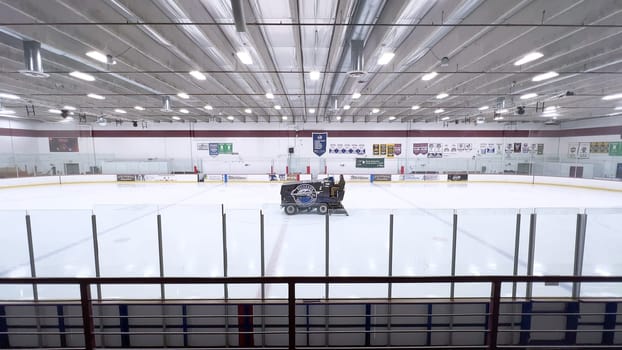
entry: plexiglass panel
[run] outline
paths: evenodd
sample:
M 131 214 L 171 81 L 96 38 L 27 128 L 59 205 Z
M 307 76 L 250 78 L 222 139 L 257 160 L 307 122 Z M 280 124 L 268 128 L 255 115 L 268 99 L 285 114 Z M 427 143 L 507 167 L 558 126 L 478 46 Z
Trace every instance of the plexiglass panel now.
M 261 275 L 260 227 L 260 223 L 259 210 L 232 209 L 226 210 L 227 234 L 227 275 L 232 277 L 251 276 L 257 277 Z M 256 298 L 260 297 L 260 289 L 258 285 L 250 285 L 228 285 L 229 298 Z
M 5 210 L 0 212 L 0 221 L 2 225 L 0 232 L 0 264 L 0 277 L 31 277 L 25 217 L 27 212 L 20 210 Z M 0 285 L 0 299 L 12 300 L 15 299 L 31 299 L 33 295 L 31 285 Z
M 582 274 L 596 276 L 618 276 L 622 275 L 622 254 L 620 254 L 620 247 L 622 247 L 622 209 L 618 208 L 614 209 L 606 209 L 587 209 L 587 220 L 585 244 L 585 250 Z M 622 284 L 618 283 L 608 284 L 603 283 L 595 284 L 587 284 L 583 283 L 581 287 L 581 296 L 590 297 L 622 297 Z

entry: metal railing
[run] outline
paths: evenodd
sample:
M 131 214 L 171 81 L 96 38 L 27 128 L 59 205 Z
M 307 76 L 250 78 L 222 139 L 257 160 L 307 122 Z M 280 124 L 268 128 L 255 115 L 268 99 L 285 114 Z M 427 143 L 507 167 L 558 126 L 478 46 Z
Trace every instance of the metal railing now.
M 103 316 L 94 316 L 93 311 L 94 301 L 91 297 L 91 287 L 103 285 L 127 285 L 208 284 L 284 284 L 288 285 L 287 304 L 287 321 L 288 349 L 296 349 L 296 335 L 306 331 L 297 331 L 296 316 L 296 304 L 303 301 L 296 298 L 296 286 L 307 284 L 391 284 L 468 283 L 490 283 L 491 289 L 490 297 L 487 301 L 489 307 L 487 312 L 479 315 L 488 317 L 484 330 L 475 330 L 486 334 L 484 345 L 470 347 L 475 348 L 495 349 L 525 347 L 514 345 L 498 345 L 497 339 L 500 332 L 522 332 L 522 330 L 500 330 L 499 316 L 515 315 L 511 313 L 500 313 L 501 301 L 516 300 L 512 298 L 501 298 L 501 288 L 503 283 L 526 283 L 528 287 L 534 283 L 554 284 L 559 283 L 571 283 L 576 286 L 582 283 L 622 283 L 622 276 L 476 276 L 408 277 L 317 277 L 223 277 L 209 278 L 187 277 L 153 277 L 135 278 L 131 277 L 77 278 L 0 278 L 0 285 L 10 285 L 25 284 L 68 285 L 79 286 L 82 324 L 82 332 L 84 336 L 84 348 L 88 350 L 96 348 L 94 320 Z M 622 348 L 622 345 L 611 344 L 606 346 L 566 344 L 563 348 Z M 563 332 L 568 330 L 530 330 L 534 332 Z M 569 332 L 600 332 L 601 330 L 590 330 L 569 330 Z M 432 346 L 427 348 L 467 348 L 462 346 L 441 347 Z M 157 302 L 163 304 L 165 299 L 156 299 Z M 450 304 L 460 299 L 450 298 Z M 535 347 L 555 348 L 542 345 Z M 386 299 L 390 302 L 395 302 L 395 299 Z M 464 313 L 457 316 L 473 315 Z M 373 332 L 392 332 L 383 330 Z M 461 330 L 458 332 L 469 332 L 469 330 Z M 417 346 L 401 348 L 418 348 Z M 78 331 L 70 334 L 80 334 Z M 132 334 L 142 334 L 140 331 Z M 400 348 L 391 346 L 385 348 Z M 619 330 L 611 330 L 615 333 Z

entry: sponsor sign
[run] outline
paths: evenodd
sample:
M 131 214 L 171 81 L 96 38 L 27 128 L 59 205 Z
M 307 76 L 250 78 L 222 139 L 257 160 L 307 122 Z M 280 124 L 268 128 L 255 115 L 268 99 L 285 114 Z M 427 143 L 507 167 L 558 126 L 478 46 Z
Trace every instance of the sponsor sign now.
M 410 180 L 423 181 L 425 176 L 424 174 L 405 174 L 404 176 L 404 180 Z
M 447 177 L 448 181 L 467 181 L 468 179 L 468 174 L 466 173 L 455 173 L 451 174 L 447 174 Z
M 384 158 L 356 158 L 355 168 L 384 168 Z
M 202 151 L 209 150 L 210 144 L 208 143 L 197 143 L 197 150 Z
M 614 156 L 622 156 L 622 142 L 610 142 L 609 145 L 609 155 Z
M 391 181 L 391 175 L 389 174 L 374 174 L 373 177 L 373 181 Z
M 219 154 L 232 154 L 233 152 L 233 144 L 231 143 L 219 143 L 218 146 L 218 150 Z
M 49 137 L 49 146 L 50 152 L 79 152 L 78 142 L 78 138 L 65 138 Z
M 138 181 L 145 178 L 143 177 L 145 176 L 129 174 L 124 174 L 126 175 L 117 175 L 117 181 L 127 182 L 131 182 Z

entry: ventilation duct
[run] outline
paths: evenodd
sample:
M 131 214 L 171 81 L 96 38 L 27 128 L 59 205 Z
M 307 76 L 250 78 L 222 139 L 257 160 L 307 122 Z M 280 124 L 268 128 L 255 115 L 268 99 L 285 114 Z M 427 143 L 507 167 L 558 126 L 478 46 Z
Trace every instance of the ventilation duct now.
M 18 71 L 22 74 L 32 77 L 41 78 L 46 78 L 50 76 L 48 74 L 44 73 L 42 65 L 41 53 L 40 50 L 41 46 L 40 42 L 34 41 L 23 41 L 24 60 L 25 64 L 25 69 Z
M 366 74 L 364 70 L 363 44 L 363 40 L 350 40 L 351 60 L 351 69 L 348 73 L 350 77 L 360 77 Z
M 237 32 L 246 32 L 247 30 L 245 21 L 245 17 L 243 8 L 243 4 L 242 0 L 231 0 L 232 9 L 234 20 L 235 25 Z
M 170 102 L 170 96 L 163 96 L 162 99 L 162 103 L 163 105 L 161 111 L 164 112 L 172 112 Z

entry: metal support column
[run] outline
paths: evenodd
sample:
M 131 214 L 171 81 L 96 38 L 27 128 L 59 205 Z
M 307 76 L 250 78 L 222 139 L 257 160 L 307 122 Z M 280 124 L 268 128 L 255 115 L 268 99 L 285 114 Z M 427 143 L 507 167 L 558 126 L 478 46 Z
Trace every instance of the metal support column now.
M 537 214 L 533 212 L 530 216 L 529 241 L 528 246 L 527 276 L 533 276 L 535 253 L 536 226 Z M 529 299 L 532 297 L 533 286 L 533 282 L 528 282 L 526 288 L 526 298 Z
M 91 300 L 90 285 L 84 282 L 80 282 L 80 287 L 81 307 L 83 324 L 84 336 L 84 342 L 85 350 L 91 350 L 95 349 L 96 345 L 95 337 L 94 333 L 93 316 Z
M 288 282 L 288 340 L 289 338 L 288 345 L 288 349 L 296 349 L 296 315 L 295 308 L 296 310 L 295 295 L 295 286 L 296 286 L 294 282 Z
M 501 287 L 501 282 L 497 280 L 491 283 L 491 294 L 488 323 L 489 327 L 486 340 L 487 348 L 491 350 L 497 349 L 497 341 L 498 335 L 500 307 Z
M 393 259 L 394 237 L 394 215 L 390 213 L 389 220 L 389 253 L 388 274 L 389 278 L 393 276 Z M 387 336 L 388 345 L 391 346 L 392 344 L 391 322 L 392 316 L 392 283 L 388 283 L 388 298 L 389 302 L 388 307 L 387 328 L 389 332 Z
M 521 219 L 521 215 L 519 211 L 516 215 L 516 222 L 515 239 L 513 269 L 513 276 L 518 276 L 519 258 L 520 237 Z M 517 294 L 517 283 L 513 281 L 512 286 L 512 298 L 516 300 Z
M 456 264 L 456 258 L 457 238 L 458 216 L 456 211 L 454 210 L 453 218 L 452 245 L 451 268 L 451 277 L 455 276 Z M 451 281 L 450 288 L 450 299 L 454 299 L 455 293 L 455 283 Z
M 582 276 L 583 263 L 585 247 L 586 232 L 587 218 L 587 214 L 583 213 L 584 214 L 577 214 L 576 237 L 575 242 L 574 259 L 574 263 L 573 276 Z M 580 294 L 581 282 L 574 282 L 572 289 L 572 298 L 579 298 Z

